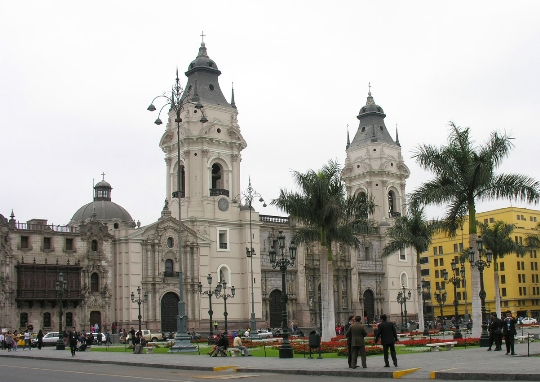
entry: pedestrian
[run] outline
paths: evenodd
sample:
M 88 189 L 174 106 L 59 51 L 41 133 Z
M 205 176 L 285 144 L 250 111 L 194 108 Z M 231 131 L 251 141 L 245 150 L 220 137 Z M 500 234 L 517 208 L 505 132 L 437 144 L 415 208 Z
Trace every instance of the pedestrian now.
M 111 336 L 111 332 L 109 331 L 111 330 L 107 331 L 106 336 L 106 340 L 105 344 L 108 345 L 108 344 L 112 345 Z
M 13 351 L 17 351 L 18 349 L 18 345 L 19 335 L 17 330 L 15 330 L 12 337 L 13 339 Z
M 75 356 L 75 351 L 77 347 L 78 336 L 74 326 L 72 329 L 69 333 L 68 336 L 68 340 L 72 356 L 72 357 Z
M 395 348 L 395 344 L 398 340 L 397 332 L 395 327 L 392 323 L 388 322 L 386 314 L 380 316 L 382 321 L 379 325 L 378 324 L 376 337 L 374 342 L 377 343 L 378 339 L 381 338 L 381 343 L 383 346 L 383 350 L 385 366 L 383 367 L 390 367 L 389 363 L 388 350 L 390 350 L 392 360 L 395 367 L 398 367 L 396 353 Z
M 217 345 L 217 350 L 216 348 L 213 352 L 212 357 L 216 357 L 219 353 L 222 356 L 227 356 L 226 351 L 228 348 L 229 342 L 228 344 L 228 339 L 224 333 L 219 333 Z
M 514 348 L 514 336 L 517 334 L 515 326 L 517 319 L 512 316 L 511 311 L 506 311 L 506 317 L 503 323 L 503 334 L 505 338 L 506 351 L 505 355 L 511 354 L 512 355 L 516 355 Z
M 347 337 L 347 343 L 348 363 L 349 369 L 351 366 L 351 356 L 352 358 L 351 349 L 351 341 L 349 337 Z M 352 324 L 354 323 L 354 316 L 349 316 L 348 321 L 344 328 L 344 331 L 346 334 Z
M 232 334 L 234 339 L 233 342 L 233 346 L 241 351 L 242 356 L 252 356 L 249 352 L 246 346 L 243 346 L 240 336 Z
M 487 351 L 491 351 L 492 344 L 495 343 L 495 351 L 499 351 L 502 350 L 502 320 L 498 318 L 496 313 L 494 311 L 491 315 L 491 319 L 488 327 L 489 331 L 489 346 Z
M 25 329 L 24 334 L 24 339 L 23 352 L 26 348 L 26 346 L 28 346 L 30 351 L 31 349 L 30 338 L 30 334 L 28 330 L 29 329 Z
M 358 355 L 360 354 L 363 368 L 367 368 L 366 362 L 365 339 L 367 332 L 364 325 L 361 322 L 362 318 L 359 316 L 355 316 L 355 322 L 351 325 L 346 334 L 346 338 L 350 338 L 351 342 L 351 364 L 350 368 L 356 369 L 358 367 L 357 365 Z
M 99 326 L 97 322 L 96 322 L 94 326 L 94 333 L 99 333 Z
M 129 333 L 130 333 L 131 337 L 132 345 L 135 346 L 136 338 L 136 332 L 134 328 L 132 326 L 131 329 Z
M 42 330 L 40 329 L 37 335 L 37 346 L 40 351 L 43 346 L 43 337 L 44 335 Z
M 9 330 L 5 336 L 6 346 L 8 350 L 8 352 L 11 352 L 12 347 L 13 343 L 13 339 L 12 335 L 10 331 Z
M 214 331 L 216 331 L 217 333 L 218 329 L 218 322 L 216 321 L 215 320 L 213 324 L 214 326 Z
M 0 342 L 1 348 L 3 351 L 6 347 L 5 336 L 3 332 L 0 332 Z

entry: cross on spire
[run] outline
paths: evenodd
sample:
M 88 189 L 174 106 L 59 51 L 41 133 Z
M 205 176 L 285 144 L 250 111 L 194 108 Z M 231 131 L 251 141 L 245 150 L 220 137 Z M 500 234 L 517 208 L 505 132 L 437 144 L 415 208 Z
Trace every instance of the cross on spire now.
M 368 84 L 368 94 L 371 95 L 371 86 L 369 81 Z
M 103 178 L 102 180 L 104 180 L 104 176 L 106 175 L 104 172 L 101 174 Z
M 203 30 L 200 36 L 202 37 L 202 41 L 204 44 L 204 38 L 205 36 Z

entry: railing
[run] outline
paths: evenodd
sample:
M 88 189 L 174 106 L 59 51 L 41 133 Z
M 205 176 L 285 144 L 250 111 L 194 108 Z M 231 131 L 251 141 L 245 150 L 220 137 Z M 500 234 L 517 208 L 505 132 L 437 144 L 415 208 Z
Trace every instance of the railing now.
M 14 228 L 21 230 L 47 231 L 62 232 L 69 232 L 74 233 L 78 232 L 78 227 L 68 226 L 66 225 L 32 224 L 16 222 Z
M 389 216 L 393 218 L 400 217 L 401 217 L 401 213 L 399 212 L 390 212 Z
M 222 249 L 227 249 L 227 243 L 219 243 L 219 248 Z
M 211 190 L 210 188 L 210 196 L 219 196 L 223 195 L 229 197 L 229 190 L 223 189 L 212 188 Z
M 173 271 L 164 271 L 164 277 L 173 277 L 175 276 L 175 272 Z
M 285 224 L 289 224 L 289 217 L 276 216 L 268 215 L 259 215 L 259 221 L 264 222 L 272 223 Z
M 173 191 L 172 193 L 172 197 L 174 198 L 178 198 L 178 191 Z M 185 196 L 185 191 L 183 190 L 180 191 L 181 198 L 184 198 Z

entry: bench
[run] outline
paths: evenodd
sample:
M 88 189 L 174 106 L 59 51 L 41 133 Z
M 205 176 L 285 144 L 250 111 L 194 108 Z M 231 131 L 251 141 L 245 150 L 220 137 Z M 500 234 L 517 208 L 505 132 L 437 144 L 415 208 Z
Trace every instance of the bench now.
M 515 336 L 515 340 L 519 343 L 523 343 L 527 338 L 529 342 L 533 342 L 535 339 L 534 335 L 524 335 L 522 336 Z
M 455 342 L 445 342 L 428 344 L 425 346 L 429 347 L 431 352 L 438 351 L 440 351 L 440 347 L 443 346 L 445 346 L 447 351 L 452 350 L 453 346 L 457 344 L 457 341 L 453 341 Z
M 241 355 L 241 350 L 237 348 L 231 347 L 226 350 L 229 351 L 230 356 L 233 357 L 240 357 Z
M 154 347 L 152 346 L 148 346 L 150 347 L 144 347 L 145 353 L 146 354 L 153 354 Z

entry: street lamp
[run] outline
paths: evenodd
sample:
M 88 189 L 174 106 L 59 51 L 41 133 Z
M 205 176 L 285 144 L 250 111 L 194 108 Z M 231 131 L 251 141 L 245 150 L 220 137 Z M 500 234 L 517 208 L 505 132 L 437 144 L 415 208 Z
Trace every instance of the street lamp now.
M 226 291 L 226 287 L 227 283 L 224 279 L 221 283 L 218 283 L 216 288 L 215 293 L 216 298 L 222 298 L 224 301 L 224 331 L 226 335 L 228 332 L 228 323 L 227 316 L 228 318 L 227 305 L 227 300 L 230 298 L 234 298 L 235 294 L 235 288 L 233 285 L 231 288 L 231 294 L 227 294 Z M 223 293 L 221 293 L 222 291 L 223 289 Z
M 455 312 L 454 310 L 455 324 L 456 327 L 454 335 L 454 339 L 463 338 L 461 333 L 459 329 L 458 314 L 458 306 L 457 289 L 459 285 L 465 278 L 465 270 L 464 263 L 461 263 L 461 269 L 457 268 L 458 261 L 454 259 L 451 263 L 451 268 L 453 272 L 454 276 L 449 279 L 449 272 L 445 269 L 442 270 L 443 277 L 446 283 L 452 283 L 454 287 L 454 303 L 453 301 Z
M 64 276 L 61 272 L 58 277 L 58 281 L 56 283 L 56 287 L 57 295 L 59 299 L 59 335 L 58 340 L 56 346 L 56 350 L 65 350 L 65 345 L 63 341 L 62 330 L 63 308 L 63 296 L 67 291 L 68 285 L 67 280 L 64 280 Z
M 164 93 L 154 98 L 147 110 L 154 112 L 156 108 L 153 103 L 157 98 L 164 98 L 164 104 L 161 108 L 158 117 L 154 123 L 159 126 L 163 123 L 160 117 L 161 113 L 166 106 L 170 107 L 169 111 L 171 119 L 175 116 L 174 122 L 176 122 L 177 132 L 177 191 L 172 193 L 172 198 L 178 198 L 178 238 L 179 296 L 177 322 L 177 331 L 174 345 L 170 348 L 170 352 L 191 351 L 196 349 L 190 342 L 191 337 L 187 333 L 187 319 L 184 297 L 183 272 L 182 261 L 182 235 L 181 212 L 181 198 L 185 196 L 182 187 L 182 173 L 180 149 L 181 138 L 180 137 L 180 126 L 182 122 L 181 114 L 187 105 L 194 105 L 195 110 L 192 115 L 199 111 L 201 115 L 199 122 L 204 123 L 209 122 L 203 111 L 203 106 L 200 102 L 197 87 L 197 80 L 195 83 L 193 95 L 191 95 L 189 89 L 186 93 L 180 84 L 177 68 L 175 82 L 170 93 Z
M 474 250 L 470 247 L 469 254 L 469 260 L 471 267 L 477 268 L 480 274 L 480 291 L 479 296 L 481 300 L 482 330 L 480 341 L 480 347 L 489 347 L 489 335 L 487 329 L 488 326 L 487 321 L 485 301 L 486 297 L 486 293 L 484 287 L 484 281 L 483 274 L 484 268 L 489 268 L 491 264 L 493 257 L 493 253 L 489 250 L 485 251 L 483 247 L 483 243 L 481 237 L 479 236 L 476 242 L 479 255 L 479 259 L 475 261 L 475 254 Z M 481 258 L 485 256 L 485 260 Z
M 437 292 L 434 294 L 436 298 L 438 304 L 440 308 L 440 312 L 441 322 L 444 322 L 443 307 L 443 306 L 446 301 L 447 295 L 446 290 L 445 292 L 443 288 L 437 288 Z
M 241 193 L 240 198 L 240 202 L 243 198 L 249 208 L 249 224 L 250 244 L 250 248 L 246 247 L 246 255 L 250 260 L 251 291 L 251 305 L 250 328 L 250 337 L 258 337 L 257 335 L 256 320 L 254 308 L 254 288 L 253 265 L 253 258 L 256 254 L 253 248 L 252 220 L 252 204 L 255 198 L 259 197 L 258 201 L 263 203 L 263 207 L 267 206 L 262 197 L 258 192 L 253 189 L 250 178 L 249 179 L 249 184 L 247 190 Z M 236 198 L 234 201 L 236 202 Z
M 402 284 L 402 291 L 398 292 L 397 301 L 401 306 L 401 331 L 402 333 L 406 331 L 407 329 L 404 318 L 407 316 L 407 311 L 406 304 L 407 300 L 410 300 L 412 295 L 410 289 L 406 295 L 406 289 L 405 285 Z
M 289 341 L 289 334 L 287 322 L 288 322 L 287 313 L 287 299 L 288 299 L 286 291 L 286 273 L 288 265 L 293 266 L 295 261 L 297 248 L 294 242 L 289 243 L 289 252 L 290 260 L 285 258 L 284 252 L 285 244 L 285 236 L 282 231 L 279 231 L 278 240 L 278 245 L 281 252 L 281 259 L 276 259 L 276 252 L 273 248 L 269 252 L 270 260 L 273 269 L 280 268 L 282 276 L 282 294 L 281 298 L 282 306 L 282 332 L 283 334 L 282 343 L 279 349 L 279 358 L 293 358 L 293 349 Z
M 428 317 L 427 313 L 426 300 L 429 298 L 431 301 L 431 294 L 430 292 L 431 288 L 430 281 L 429 281 L 422 279 L 421 282 L 423 306 L 424 322 L 424 330 L 423 335 L 425 336 L 430 335 L 427 317 Z M 423 291 L 427 289 L 427 292 Z M 430 320 L 433 320 L 432 316 Z
M 144 293 L 143 297 L 141 297 L 141 288 L 139 285 L 137 288 L 137 293 L 138 295 L 136 299 L 134 293 L 135 292 L 131 292 L 131 301 L 138 304 L 138 330 L 142 335 L 141 320 L 142 316 L 141 315 L 141 304 L 146 302 L 148 297 L 148 295 L 146 291 Z
M 208 309 L 210 328 L 208 340 L 209 344 L 214 342 L 213 324 L 212 295 L 216 292 L 211 288 L 212 278 L 211 274 L 208 274 L 207 278 L 208 284 L 210 288 L 209 290 L 203 292 L 202 289 L 202 285 L 200 281 L 199 280 L 198 286 L 198 290 L 201 295 L 207 295 L 209 298 L 209 311 Z

